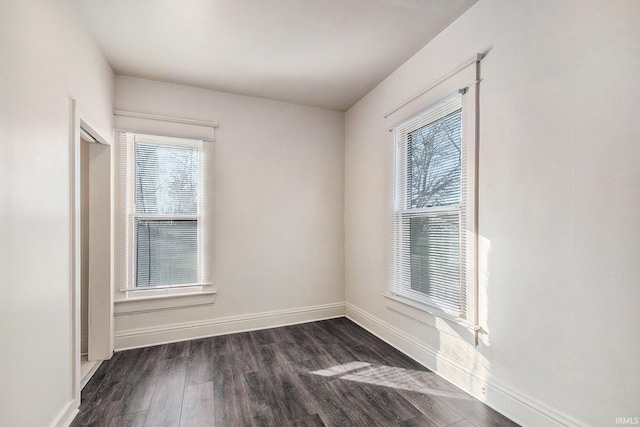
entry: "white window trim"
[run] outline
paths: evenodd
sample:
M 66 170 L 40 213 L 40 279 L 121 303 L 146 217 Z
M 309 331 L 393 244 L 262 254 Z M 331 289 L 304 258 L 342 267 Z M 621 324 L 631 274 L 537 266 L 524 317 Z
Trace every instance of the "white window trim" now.
M 194 295 L 212 295 L 217 292 L 213 287 L 212 275 L 213 249 L 212 242 L 207 242 L 205 236 L 205 229 L 210 240 L 213 228 L 209 217 L 212 213 L 207 210 L 208 177 L 212 172 L 208 163 L 212 163 L 212 159 L 207 159 L 204 154 L 204 145 L 212 143 L 206 140 L 140 133 L 128 131 L 120 131 L 120 144 L 125 143 L 125 149 L 120 145 L 120 180 L 134 180 L 135 164 L 134 154 L 136 138 L 141 142 L 162 145 L 171 145 L 197 148 L 199 157 L 198 178 L 198 215 L 158 215 L 138 214 L 134 213 L 134 193 L 128 189 L 126 182 L 120 184 L 121 199 L 120 232 L 120 241 L 119 250 L 124 251 L 119 258 L 125 273 L 120 279 L 119 295 L 114 302 L 121 302 L 139 300 L 171 299 Z M 199 280 L 195 283 L 153 286 L 148 288 L 134 286 L 135 280 L 135 245 L 134 226 L 135 220 L 140 218 L 145 219 L 160 219 L 164 218 L 197 219 L 198 223 L 197 274 Z
M 466 263 L 462 235 L 465 201 L 463 188 L 460 203 L 441 206 L 418 208 L 410 208 L 406 206 L 407 202 L 408 150 L 408 136 L 413 132 L 431 123 L 437 122 L 452 113 L 463 110 L 462 94 L 454 94 L 427 108 L 416 115 L 400 123 L 394 127 L 394 161 L 393 242 L 392 280 L 389 292 L 393 294 L 435 309 L 451 316 L 466 317 L 466 295 L 460 295 L 460 303 L 462 307 L 459 312 L 449 307 L 435 295 L 427 295 L 421 292 L 413 291 L 406 281 L 411 274 L 406 270 L 410 268 L 408 263 L 406 250 L 409 244 L 406 226 L 406 222 L 412 217 L 428 217 L 434 214 L 451 214 L 458 217 L 458 228 L 461 232 L 459 257 L 462 264 Z M 464 271 L 459 270 L 461 274 L 459 284 L 462 289 L 466 289 L 465 276 Z M 466 169 L 462 158 L 463 167 L 461 173 L 461 185 L 464 185 Z M 463 149 L 461 156 L 466 156 L 466 144 L 461 134 Z M 461 118 L 464 119 L 464 112 L 461 112 Z
M 388 304 L 388 310 L 397 311 L 403 315 L 414 319 L 422 323 L 426 323 L 424 319 L 419 313 L 430 315 L 461 326 L 472 331 L 479 331 L 481 328 L 473 323 L 459 317 L 437 309 L 436 307 L 431 306 L 388 292 L 382 295 L 388 300 L 397 303 L 396 305 L 392 304 Z M 409 307 L 419 311 L 415 313 L 410 310 L 400 309 L 401 306 Z
M 480 329 L 478 317 L 478 217 L 478 108 L 478 86 L 480 82 L 480 61 L 484 55 L 478 54 L 397 106 L 385 115 L 391 135 L 396 124 L 404 122 L 410 117 L 454 91 L 462 87 L 466 89 L 463 105 L 463 135 L 467 151 L 467 168 L 465 185 L 467 193 L 467 211 L 466 220 L 462 232 L 467 240 L 465 273 L 466 311 L 465 317 L 454 316 L 433 306 L 409 299 L 395 293 L 392 286 L 393 268 L 390 264 L 390 283 L 389 290 L 381 295 L 390 302 L 399 303 L 442 319 L 455 322 L 474 332 L 478 344 L 478 333 Z M 395 175 L 396 171 L 395 140 L 391 145 L 393 153 L 393 165 L 391 177 L 392 199 L 395 203 Z M 396 212 L 392 208 L 390 222 Z

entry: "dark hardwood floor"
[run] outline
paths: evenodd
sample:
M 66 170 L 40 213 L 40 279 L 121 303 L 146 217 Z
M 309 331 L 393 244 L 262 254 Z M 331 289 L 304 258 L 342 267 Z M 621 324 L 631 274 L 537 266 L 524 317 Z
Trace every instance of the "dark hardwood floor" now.
M 228 335 L 119 352 L 103 364 L 83 390 L 80 411 L 72 426 L 363 426 L 517 426 L 513 422 L 455 387 L 347 319 L 330 320 L 272 329 Z

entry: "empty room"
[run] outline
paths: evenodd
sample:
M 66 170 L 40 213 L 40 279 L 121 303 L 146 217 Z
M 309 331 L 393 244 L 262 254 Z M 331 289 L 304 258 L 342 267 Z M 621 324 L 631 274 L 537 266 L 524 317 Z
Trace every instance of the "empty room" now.
M 129 426 L 612 426 L 640 424 L 640 89 L 640 0 L 0 0 L 0 396 L 0 427 Z

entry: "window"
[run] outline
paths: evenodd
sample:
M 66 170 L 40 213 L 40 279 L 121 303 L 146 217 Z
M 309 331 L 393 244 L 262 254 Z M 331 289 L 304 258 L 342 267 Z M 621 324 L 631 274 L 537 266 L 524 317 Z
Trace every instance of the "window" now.
M 205 141 L 127 133 L 122 133 L 120 139 L 121 159 L 122 235 L 121 248 L 125 270 L 121 288 L 125 290 L 136 290 L 207 285 L 210 281 L 210 268 L 208 224 L 204 200 L 206 195 L 206 162 L 204 154 Z
M 468 148 L 463 135 L 463 96 L 461 91 L 430 107 L 393 128 L 395 157 L 392 226 L 392 250 L 391 293 L 431 307 L 450 315 L 465 318 L 467 313 L 468 281 L 468 264 L 473 262 L 472 257 L 468 257 L 468 245 L 473 243 L 468 232 L 474 228 L 468 226 L 468 206 L 474 199 L 467 183 L 468 174 L 467 161 Z

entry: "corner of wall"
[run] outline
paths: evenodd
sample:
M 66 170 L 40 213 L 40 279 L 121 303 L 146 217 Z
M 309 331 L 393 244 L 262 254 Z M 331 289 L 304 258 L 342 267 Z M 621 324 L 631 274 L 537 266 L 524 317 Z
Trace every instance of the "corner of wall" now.
M 475 371 L 461 364 L 416 338 L 395 327 L 351 303 L 347 302 L 345 306 L 345 316 L 387 343 L 410 357 L 427 368 L 489 406 L 522 425 L 557 427 L 563 426 L 586 427 L 583 423 L 528 395 L 512 388 L 494 379 L 484 379 L 477 375 Z

